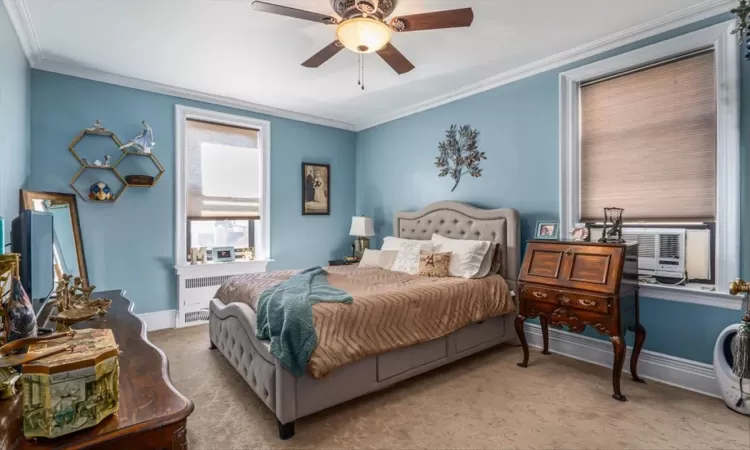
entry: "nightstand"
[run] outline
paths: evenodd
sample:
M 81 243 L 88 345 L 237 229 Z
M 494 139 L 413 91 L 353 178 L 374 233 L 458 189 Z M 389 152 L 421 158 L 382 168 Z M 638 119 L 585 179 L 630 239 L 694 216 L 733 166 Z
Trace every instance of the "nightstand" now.
M 337 266 L 352 265 L 357 264 L 361 261 L 359 260 L 349 261 L 345 260 L 341 259 L 343 260 L 329 260 L 328 262 L 329 266 Z

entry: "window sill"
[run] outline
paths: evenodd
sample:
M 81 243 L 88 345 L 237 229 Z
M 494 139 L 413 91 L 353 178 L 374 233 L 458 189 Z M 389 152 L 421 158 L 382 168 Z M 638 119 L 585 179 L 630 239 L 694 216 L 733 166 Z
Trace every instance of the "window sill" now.
M 703 305 L 734 310 L 741 310 L 743 306 L 744 296 L 734 296 L 724 292 L 711 291 L 703 289 L 707 285 L 695 284 L 690 284 L 683 286 L 672 286 L 644 283 L 640 283 L 640 296 L 664 300 Z
M 210 276 L 237 275 L 249 273 L 265 272 L 267 268 L 267 264 L 274 260 L 237 260 L 226 262 L 208 262 L 200 264 L 191 264 L 187 263 L 175 265 L 174 268 L 178 276 Z

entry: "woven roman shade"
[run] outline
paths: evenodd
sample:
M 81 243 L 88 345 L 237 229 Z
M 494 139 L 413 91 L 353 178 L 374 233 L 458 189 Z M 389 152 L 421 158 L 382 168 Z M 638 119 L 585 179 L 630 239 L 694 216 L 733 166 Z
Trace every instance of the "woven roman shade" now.
M 624 221 L 711 221 L 715 219 L 716 201 L 716 89 L 713 51 L 706 51 L 639 70 L 582 85 L 580 90 L 581 124 L 581 217 L 582 221 L 602 221 L 604 207 L 624 207 Z
M 189 219 L 260 219 L 260 195 L 262 170 L 261 161 L 261 152 L 258 146 L 258 130 L 188 119 L 186 125 L 187 201 L 187 214 Z

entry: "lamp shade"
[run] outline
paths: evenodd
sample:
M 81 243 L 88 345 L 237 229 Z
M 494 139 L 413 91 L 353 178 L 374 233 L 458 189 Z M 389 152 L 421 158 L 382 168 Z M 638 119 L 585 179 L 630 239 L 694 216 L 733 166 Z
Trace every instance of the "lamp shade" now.
M 356 216 L 352 218 L 352 223 L 349 234 L 352 236 L 366 237 L 370 237 L 375 235 L 374 231 L 372 218 L 361 216 Z
M 391 40 L 391 32 L 388 26 L 381 22 L 372 18 L 357 17 L 343 21 L 339 25 L 336 32 L 337 38 L 347 49 L 359 53 L 370 53 L 378 51 L 386 45 Z

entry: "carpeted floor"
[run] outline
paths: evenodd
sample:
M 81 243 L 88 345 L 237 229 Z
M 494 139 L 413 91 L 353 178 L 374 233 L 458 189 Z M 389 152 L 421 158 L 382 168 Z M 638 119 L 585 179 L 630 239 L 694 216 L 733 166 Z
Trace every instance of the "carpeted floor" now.
M 651 381 L 642 386 L 624 378 L 623 390 L 630 401 L 621 403 L 611 399 L 610 373 L 607 369 L 556 355 L 546 357 L 533 350 L 529 369 L 516 367 L 521 352 L 518 348 L 498 347 L 378 392 L 297 421 L 297 435 L 289 441 L 278 441 L 275 418 L 218 352 L 208 350 L 207 326 L 150 333 L 149 338 L 166 353 L 170 361 L 170 373 L 175 386 L 195 403 L 195 410 L 188 420 L 188 433 L 191 449 L 320 448 L 491 448 L 620 449 L 631 448 L 654 449 L 750 449 L 750 419 L 727 410 L 722 401 Z

